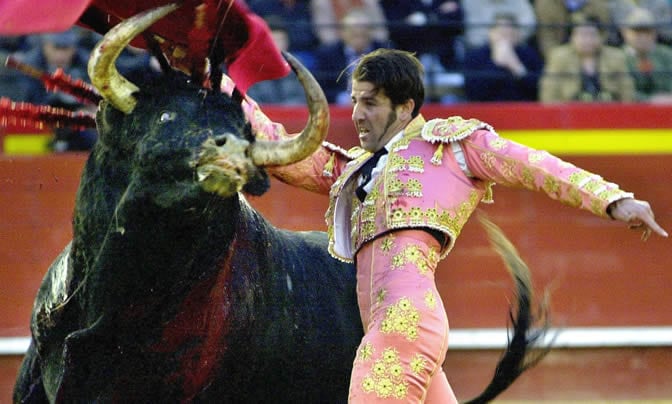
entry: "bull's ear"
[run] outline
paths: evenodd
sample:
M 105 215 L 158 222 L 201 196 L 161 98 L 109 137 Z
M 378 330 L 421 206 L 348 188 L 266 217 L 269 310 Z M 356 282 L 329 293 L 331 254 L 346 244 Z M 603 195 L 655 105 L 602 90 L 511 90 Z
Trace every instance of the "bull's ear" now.
M 260 196 L 267 192 L 270 187 L 270 180 L 268 175 L 264 169 L 258 166 L 253 175 L 243 187 L 243 191 L 248 194 L 255 196 Z

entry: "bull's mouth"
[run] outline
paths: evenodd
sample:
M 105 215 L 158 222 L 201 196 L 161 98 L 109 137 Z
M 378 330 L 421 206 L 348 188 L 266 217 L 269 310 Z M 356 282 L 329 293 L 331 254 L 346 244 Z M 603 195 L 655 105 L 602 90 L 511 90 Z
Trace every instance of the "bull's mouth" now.
M 229 197 L 242 190 L 256 168 L 248 157 L 246 152 L 250 143 L 232 136 L 228 136 L 226 144 L 220 146 L 215 139 L 210 138 L 203 143 L 201 151 L 194 165 L 198 182 L 203 189 L 207 192 L 215 193 L 223 197 Z

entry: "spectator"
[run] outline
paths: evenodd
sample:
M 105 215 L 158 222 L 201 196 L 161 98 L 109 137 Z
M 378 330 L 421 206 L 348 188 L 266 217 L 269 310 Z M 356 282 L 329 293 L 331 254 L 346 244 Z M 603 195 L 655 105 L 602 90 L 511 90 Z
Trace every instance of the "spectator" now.
M 348 12 L 341 22 L 340 33 L 340 39 L 337 43 L 321 46 L 316 53 L 316 63 L 315 76 L 322 87 L 329 102 L 342 105 L 350 103 L 349 75 L 356 61 L 364 54 L 384 46 L 373 38 L 370 20 L 365 9 L 358 8 Z
M 248 0 L 247 3 L 250 9 L 263 18 L 270 16 L 280 16 L 284 21 L 291 22 L 287 26 L 287 30 L 289 37 L 290 46 L 289 50 L 307 66 L 305 67 L 312 68 L 313 52 L 318 43 L 317 39 L 313 31 L 313 18 L 310 8 L 310 0 Z
M 573 16 L 577 14 L 590 15 L 596 18 L 602 26 L 607 26 L 612 24 L 608 3 L 610 0 L 534 0 L 534 6 L 537 19 L 537 37 L 538 47 L 546 61 L 548 61 L 550 50 L 566 42 L 571 24 Z
M 656 22 L 654 17 L 648 10 L 639 8 L 634 10 L 626 20 L 622 28 L 622 35 L 624 39 L 624 48 L 626 55 L 628 67 L 634 78 L 636 93 L 636 100 L 641 101 L 648 101 L 654 103 L 672 103 L 672 48 L 657 42 Z
M 533 7 L 529 0 L 470 0 L 463 3 L 465 24 L 465 33 L 464 38 L 467 49 L 481 47 L 487 45 L 489 40 L 489 31 L 495 22 L 497 14 L 514 14 L 518 22 L 517 29 L 520 35 L 520 41 L 524 42 L 528 41 L 535 31 L 536 19 Z
M 44 34 L 38 37 L 38 45 L 27 52 L 16 55 L 18 59 L 27 64 L 41 70 L 52 73 L 59 68 L 75 80 L 80 79 L 86 82 L 89 81 L 87 70 L 88 58 L 88 51 L 79 46 L 79 30 L 75 28 L 64 32 Z M 39 105 L 48 105 L 74 111 L 87 109 L 91 112 L 95 107 L 84 105 L 72 96 L 61 92 L 47 92 L 42 82 L 34 78 L 23 75 L 18 75 L 17 79 L 24 93 L 13 99 Z M 52 146 L 54 151 L 89 150 L 95 142 L 97 133 L 93 130 L 81 131 L 68 128 L 60 128 L 55 130 L 55 134 Z
M 25 50 L 24 44 L 27 42 L 25 37 L 8 37 L 0 36 L 0 97 L 7 97 L 14 100 L 22 97 L 26 90 L 22 85 L 22 81 L 18 79 L 19 72 L 5 67 L 5 61 L 8 56 L 20 50 Z
M 630 15 L 638 8 L 646 9 L 651 13 L 657 26 L 657 36 L 658 40 L 667 44 L 672 44 L 672 7 L 667 0 L 610 0 L 609 5 L 612 18 L 618 27 L 623 26 Z
M 398 48 L 416 53 L 421 60 L 425 54 L 434 55 L 438 58 L 443 68 L 450 69 L 456 69 L 460 67 L 462 59 L 457 51 L 457 37 L 463 33 L 463 10 L 459 1 L 453 0 L 380 0 L 388 22 L 391 42 Z
M 478 48 L 467 51 L 465 59 L 465 95 L 468 101 L 533 101 L 537 99 L 539 77 L 543 67 L 543 60 L 535 48 L 521 41 L 522 37 L 515 14 L 498 14 L 488 33 L 489 43 Z
M 629 102 L 634 100 L 634 82 L 627 70 L 625 54 L 621 49 L 608 46 L 603 44 L 604 39 L 601 35 L 599 21 L 594 17 L 585 17 L 581 15 L 574 15 L 574 22 L 570 34 L 570 42 L 552 49 L 541 79 L 540 90 L 540 101 L 545 102 L 567 102 L 571 101 L 600 102 L 614 101 Z
M 288 75 L 279 79 L 262 81 L 255 84 L 248 90 L 247 94 L 260 104 L 306 105 L 304 91 L 294 72 L 290 72 Z M 290 40 L 286 25 L 282 18 L 277 16 L 269 16 L 265 19 L 269 26 L 274 41 L 279 50 L 286 51 L 290 48 Z
M 365 10 L 369 18 L 369 22 L 373 38 L 380 43 L 385 43 L 388 39 L 388 32 L 384 12 L 378 0 L 311 0 L 311 8 L 315 30 L 317 36 L 321 45 L 330 44 L 334 44 L 340 40 L 340 36 L 338 24 L 349 11 L 356 8 L 361 8 Z

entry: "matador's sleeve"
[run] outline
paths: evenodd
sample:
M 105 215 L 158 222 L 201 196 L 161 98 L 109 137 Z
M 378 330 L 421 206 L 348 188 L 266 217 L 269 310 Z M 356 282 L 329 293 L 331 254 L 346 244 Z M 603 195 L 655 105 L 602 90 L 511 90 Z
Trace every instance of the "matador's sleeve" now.
M 282 182 L 314 192 L 328 194 L 332 185 L 341 173 L 344 167 L 352 158 L 351 153 L 328 142 L 323 142 L 321 146 L 309 157 L 299 162 L 284 166 L 267 167 L 267 171 Z M 246 96 L 241 105 L 254 134 L 258 139 L 275 140 L 296 136 L 299 134 L 288 134 L 285 128 L 282 124 L 274 122 L 262 112 L 256 101 Z M 230 94 L 233 89 L 233 81 L 223 79 L 222 90 Z
M 608 217 L 607 207 L 610 203 L 624 198 L 633 197 L 633 194 L 621 190 L 617 184 L 606 181 L 600 176 L 577 167 L 545 151 L 536 150 L 499 136 L 491 130 L 480 129 L 461 141 L 467 166 L 474 177 L 506 186 L 519 187 L 545 192 L 548 196 L 570 206 L 585 209 L 599 216 Z

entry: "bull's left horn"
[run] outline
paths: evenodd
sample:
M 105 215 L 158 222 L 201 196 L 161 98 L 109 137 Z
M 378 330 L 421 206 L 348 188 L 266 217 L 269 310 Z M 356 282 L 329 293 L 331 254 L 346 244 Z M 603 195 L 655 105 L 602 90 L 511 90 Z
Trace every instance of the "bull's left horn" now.
M 107 32 L 93 50 L 88 65 L 88 73 L 94 86 L 102 96 L 116 108 L 127 114 L 133 111 L 137 101 L 133 95 L 139 89 L 119 73 L 115 65 L 116 59 L 126 46 L 138 35 L 164 16 L 178 8 L 178 4 L 167 4 L 141 13 L 129 18 L 118 24 Z
M 326 137 L 329 125 L 329 106 L 326 98 L 320 86 L 312 75 L 298 60 L 288 53 L 283 53 L 287 60 L 293 68 L 304 89 L 310 115 L 308 122 L 300 135 L 293 138 L 280 141 L 271 141 L 260 139 L 253 144 L 251 151 L 251 157 L 255 165 L 260 166 L 286 165 L 300 161 L 311 155 L 320 145 Z

